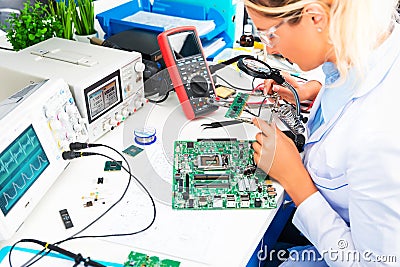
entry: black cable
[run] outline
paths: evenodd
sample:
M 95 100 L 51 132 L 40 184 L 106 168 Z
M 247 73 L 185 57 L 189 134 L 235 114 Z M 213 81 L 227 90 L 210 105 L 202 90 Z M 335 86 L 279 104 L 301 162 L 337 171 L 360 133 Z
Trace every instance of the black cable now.
M 5 47 L 0 47 L 0 49 L 11 51 L 14 51 L 14 49 Z
M 308 81 L 308 79 L 297 75 L 291 73 L 290 75 L 293 77 L 300 79 L 306 82 Z
M 253 91 L 253 89 L 249 89 L 238 87 L 233 85 L 225 79 L 220 76 L 221 75 L 215 74 L 214 76 L 220 79 L 230 86 L 231 87 L 238 90 L 247 91 Z
M 44 249 L 44 250 L 48 249 L 50 251 L 54 251 L 60 254 L 68 257 L 74 260 L 75 263 L 74 266 L 78 266 L 82 261 L 84 264 L 84 266 L 102 267 L 106 267 L 104 265 L 90 259 L 90 257 L 84 258 L 80 253 L 76 254 L 60 247 L 35 239 L 22 239 L 18 242 L 31 243 L 32 243 L 40 245 L 45 248 Z M 29 266 L 25 264 L 24 263 L 23 267 Z M 30 263 L 29 267 L 32 264 Z
M 147 98 L 149 102 L 154 103 L 156 104 L 161 103 L 165 101 L 166 101 L 169 96 L 169 92 L 171 91 L 168 91 L 164 96 L 164 97 L 158 100 L 153 100 L 149 98 Z
M 123 155 L 122 153 L 110 146 L 101 144 L 95 144 L 95 146 L 102 146 L 108 148 L 112 150 L 121 156 L 127 165 L 128 169 L 121 164 L 120 165 L 129 175 L 128 183 L 121 197 L 104 212 L 100 216 L 90 223 L 85 227 L 73 235 L 63 240 L 54 243 L 53 245 L 58 245 L 71 240 L 85 238 L 97 238 L 102 237 L 123 236 L 132 235 L 144 232 L 148 229 L 153 225 L 156 218 L 156 210 L 155 203 L 153 198 L 145 186 L 132 174 L 131 169 L 129 163 Z M 152 203 L 153 207 L 153 216 L 152 220 L 149 225 L 142 229 L 138 231 L 129 233 L 111 234 L 100 235 L 82 236 L 76 236 L 86 230 L 100 219 L 106 214 L 121 201 L 124 197 L 128 189 L 131 182 L 132 177 L 137 181 L 139 185 L 143 188 L 149 197 Z M 52 250 L 48 250 L 45 254 L 43 254 L 44 250 L 39 252 L 26 263 L 22 266 L 27 267 L 31 266 L 39 260 L 44 256 L 48 254 Z M 102 156 L 107 158 L 119 164 L 116 160 L 106 155 L 100 153 L 90 152 L 86 152 L 82 153 L 76 152 L 76 154 L 96 155 Z M 12 267 L 11 260 L 11 253 L 14 248 L 21 240 L 13 245 L 10 250 L 9 255 L 9 259 L 10 267 Z M 32 259 L 36 257 L 41 254 L 41 256 L 33 262 L 29 263 Z
M 255 88 L 254 83 L 256 78 L 254 77 L 253 76 L 252 83 L 252 90 L 253 92 Z
M 210 65 L 209 68 L 211 73 L 213 74 L 217 71 L 230 65 L 236 62 L 240 59 L 249 56 L 247 55 L 239 55 L 232 58 L 219 63 L 214 65 Z
M 249 110 L 247 109 L 242 110 L 250 114 L 255 117 L 259 117 L 258 116 Z
M 68 238 L 55 243 L 53 244 L 58 245 L 71 240 L 85 238 L 111 237 L 114 236 L 125 236 L 137 234 L 145 231 L 150 228 L 153 224 L 155 220 L 156 216 L 156 210 L 155 203 L 153 198 L 145 186 L 131 173 L 129 163 L 128 165 L 129 170 L 121 164 L 120 166 L 130 175 L 129 179 L 128 184 L 123 193 L 121 197 L 101 215 L 81 230 Z M 112 234 L 98 235 L 76 236 L 86 230 L 106 214 L 110 210 L 117 204 L 122 200 L 126 193 L 130 184 L 132 176 L 137 182 L 143 188 L 149 197 L 152 203 L 153 207 L 153 216 L 152 220 L 149 225 L 139 231 L 128 233 Z M 119 164 L 116 160 L 106 155 L 99 153 L 95 153 L 93 154 L 105 157 Z M 106 145 L 101 145 L 111 149 L 115 151 L 127 162 L 125 158 L 122 154 L 113 148 Z
M 45 253 L 44 253 L 46 250 L 46 248 L 43 249 L 37 253 L 32 257 L 25 263 L 20 267 L 27 267 L 32 265 L 42 258 L 43 256 L 47 255 L 50 251 L 50 250 Z M 25 241 L 22 240 L 19 240 L 10 247 L 8 258 L 10 267 L 12 267 L 11 256 L 12 252 L 17 244 L 18 244 Z M 40 257 L 38 258 L 37 257 L 40 255 Z M 37 259 L 35 259 L 36 257 Z
M 268 98 L 265 96 L 262 101 L 258 109 L 258 117 L 260 117 L 263 104 L 264 104 L 264 101 Z

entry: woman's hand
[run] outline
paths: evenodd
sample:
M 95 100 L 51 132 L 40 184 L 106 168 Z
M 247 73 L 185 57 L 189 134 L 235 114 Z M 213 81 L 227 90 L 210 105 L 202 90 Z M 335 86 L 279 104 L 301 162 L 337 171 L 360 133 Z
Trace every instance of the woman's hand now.
M 256 142 L 253 143 L 254 155 L 255 162 L 257 163 L 258 167 L 275 179 L 282 185 L 291 197 L 297 206 L 310 195 L 317 191 L 307 171 L 303 165 L 300 155 L 293 141 L 289 138 L 274 125 L 270 125 L 261 119 L 255 118 L 253 121 L 254 125 L 262 131 L 256 134 Z
M 307 100 L 313 101 L 321 88 L 321 83 L 315 80 L 311 80 L 306 82 L 299 82 L 296 78 L 291 76 L 288 72 L 281 72 L 282 76 L 284 77 L 286 81 L 294 87 L 298 94 L 301 102 Z M 295 100 L 292 92 L 288 89 L 282 86 L 277 85 L 275 81 L 271 79 L 264 80 L 264 94 L 272 94 L 276 92 L 284 99 L 289 102 L 295 104 Z

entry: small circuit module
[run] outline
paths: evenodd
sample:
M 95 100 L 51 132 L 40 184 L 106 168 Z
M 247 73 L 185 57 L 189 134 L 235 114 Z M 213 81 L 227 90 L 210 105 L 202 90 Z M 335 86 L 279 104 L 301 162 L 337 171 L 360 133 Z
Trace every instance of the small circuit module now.
M 269 209 L 277 207 L 276 200 L 276 190 L 268 176 L 254 164 L 253 156 L 252 141 L 247 140 L 225 139 L 204 139 L 195 141 L 175 141 L 174 148 L 173 186 L 172 191 L 173 195 L 172 200 L 172 207 L 175 209 L 214 209 L 237 208 L 252 208 Z
M 160 259 L 159 257 L 155 256 L 149 256 L 149 255 L 137 252 L 131 251 L 128 257 L 128 260 L 124 263 L 123 267 L 178 267 L 180 266 L 180 262 L 174 260 L 166 259 Z
M 225 115 L 226 118 L 230 118 L 235 119 L 239 117 L 243 111 L 246 105 L 246 101 L 248 100 L 250 94 L 238 93 L 229 108 Z

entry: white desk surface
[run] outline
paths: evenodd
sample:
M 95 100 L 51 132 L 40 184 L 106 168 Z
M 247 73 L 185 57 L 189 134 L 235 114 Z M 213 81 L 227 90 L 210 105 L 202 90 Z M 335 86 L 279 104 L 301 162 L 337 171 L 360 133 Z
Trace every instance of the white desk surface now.
M 65 242 L 61 247 L 90 258 L 111 262 L 124 263 L 131 250 L 170 259 L 181 261 L 181 266 L 245 266 L 250 258 L 276 213 L 278 209 L 264 210 L 212 210 L 206 211 L 188 210 L 172 210 L 171 205 L 171 184 L 168 179 L 172 176 L 172 166 L 169 159 L 173 151 L 173 141 L 177 139 L 184 140 L 195 140 L 202 137 L 229 137 L 253 139 L 257 129 L 251 125 L 237 125 L 202 131 L 199 125 L 215 120 L 224 120 L 225 109 L 220 109 L 207 117 L 187 122 L 184 116 L 175 94 L 171 94 L 167 101 L 156 106 L 149 103 L 139 110 L 120 126 L 103 136 L 97 143 L 107 144 L 121 151 L 133 143 L 133 130 L 144 125 L 156 127 L 157 131 L 157 142 L 144 148 L 142 152 L 135 157 L 126 156 L 131 165 L 132 171 L 148 188 L 156 201 L 157 215 L 154 225 L 146 231 L 140 234 L 126 237 L 92 238 L 81 239 Z M 104 163 L 107 159 L 97 156 L 91 156 L 73 160 L 11 240 L 0 242 L 0 247 L 8 246 L 23 238 L 34 238 L 52 243 L 66 238 L 80 230 L 100 214 L 120 197 L 128 180 L 128 175 L 124 172 L 103 172 Z M 133 182 L 123 200 L 103 218 L 82 234 L 85 235 L 134 232 L 143 228 L 152 220 L 152 205 L 144 191 Z M 96 203 L 91 207 L 82 207 L 85 202 L 82 197 L 96 191 L 100 192 L 98 197 L 103 198 L 106 204 Z M 59 215 L 60 209 L 67 209 L 75 226 L 66 231 Z M 118 155 L 105 149 L 95 149 L 118 160 Z M 283 188 L 277 184 L 278 204 L 282 202 Z M 98 186 L 96 182 L 98 177 L 104 177 L 104 184 Z

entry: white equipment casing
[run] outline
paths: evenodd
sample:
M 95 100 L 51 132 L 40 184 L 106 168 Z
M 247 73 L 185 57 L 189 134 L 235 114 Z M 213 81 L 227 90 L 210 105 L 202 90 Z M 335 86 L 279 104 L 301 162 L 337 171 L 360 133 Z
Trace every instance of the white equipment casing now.
M 82 117 L 88 122 L 89 141 L 94 141 L 110 130 L 119 125 L 145 103 L 143 80 L 144 66 L 140 52 L 130 52 L 79 42 L 58 38 L 51 38 L 15 53 L 7 53 L 2 56 L 2 63 L 3 67 L 43 79 L 56 78 L 62 78 L 68 83 Z
M 62 157 L 62 152 L 68 148 L 70 142 L 88 142 L 88 134 L 86 125 L 77 108 L 67 83 L 61 79 L 54 79 L 31 84 L 0 102 L 0 131 L 1 135 L 0 142 L 0 240 L 9 239 L 17 230 L 68 164 Z M 24 75 L 18 74 L 23 81 Z M 2 80 L 7 79 L 3 75 Z

